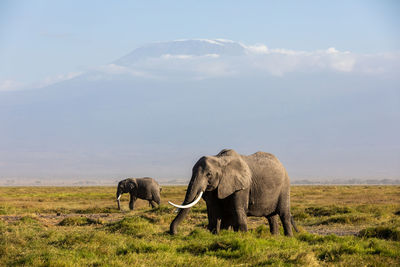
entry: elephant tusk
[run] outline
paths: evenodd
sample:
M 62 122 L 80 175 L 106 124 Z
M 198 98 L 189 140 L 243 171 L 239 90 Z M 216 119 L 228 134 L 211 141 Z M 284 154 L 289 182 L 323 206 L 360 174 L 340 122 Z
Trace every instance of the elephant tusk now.
M 119 201 L 121 197 L 121 193 L 117 198 L 117 201 Z
M 197 204 L 197 202 L 201 199 L 203 192 L 202 190 L 199 195 L 192 203 L 185 205 L 178 205 L 173 203 L 169 201 L 167 202 L 171 205 L 175 207 L 180 209 L 184 209 L 189 208 Z

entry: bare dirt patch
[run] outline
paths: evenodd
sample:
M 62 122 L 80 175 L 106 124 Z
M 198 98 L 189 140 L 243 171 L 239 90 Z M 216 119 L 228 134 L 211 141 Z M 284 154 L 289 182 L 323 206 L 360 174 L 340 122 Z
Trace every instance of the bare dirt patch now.
M 330 235 L 332 234 L 340 236 L 354 236 L 358 234 L 361 229 L 362 228 L 349 228 L 321 227 L 305 227 L 305 230 L 310 233 L 314 234 L 323 235 Z

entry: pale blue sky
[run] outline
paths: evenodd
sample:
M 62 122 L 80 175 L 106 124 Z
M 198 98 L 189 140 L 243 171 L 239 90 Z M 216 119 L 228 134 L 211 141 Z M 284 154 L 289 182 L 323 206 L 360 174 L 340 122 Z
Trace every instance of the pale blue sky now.
M 271 48 L 281 48 L 308 51 L 333 47 L 341 51 L 350 51 L 356 53 L 394 52 L 400 50 L 400 3 L 396 1 L 246 1 L 242 2 L 236 1 L 112 1 L 14 1 L 2 0 L 0 4 L 0 80 L 12 80 L 18 82 L 32 82 L 56 75 L 85 70 L 91 67 L 111 62 L 138 47 L 151 42 L 198 38 L 224 38 L 249 44 L 262 43 Z

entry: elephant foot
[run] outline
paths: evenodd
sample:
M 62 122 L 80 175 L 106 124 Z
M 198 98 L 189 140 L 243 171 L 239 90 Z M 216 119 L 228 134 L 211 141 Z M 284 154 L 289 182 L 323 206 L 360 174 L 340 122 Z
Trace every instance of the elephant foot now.
M 268 216 L 267 218 L 269 225 L 270 229 L 270 233 L 273 235 L 278 235 L 279 233 L 278 216 L 276 215 L 272 215 L 274 216 Z

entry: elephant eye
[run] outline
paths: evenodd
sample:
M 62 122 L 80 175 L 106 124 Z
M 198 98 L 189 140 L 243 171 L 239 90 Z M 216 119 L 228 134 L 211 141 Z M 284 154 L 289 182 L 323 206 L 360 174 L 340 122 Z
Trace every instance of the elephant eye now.
M 212 176 L 211 172 L 209 172 L 205 175 L 208 177 L 211 177 Z

